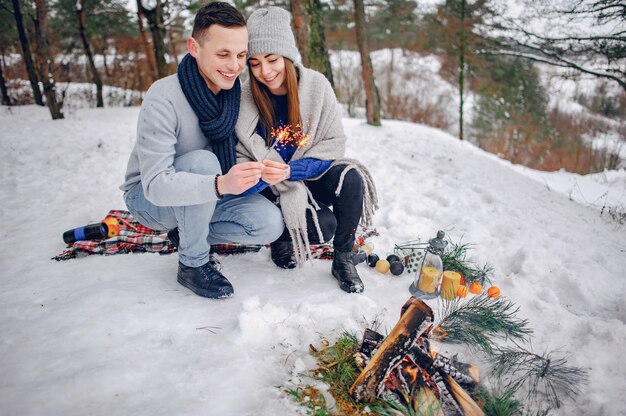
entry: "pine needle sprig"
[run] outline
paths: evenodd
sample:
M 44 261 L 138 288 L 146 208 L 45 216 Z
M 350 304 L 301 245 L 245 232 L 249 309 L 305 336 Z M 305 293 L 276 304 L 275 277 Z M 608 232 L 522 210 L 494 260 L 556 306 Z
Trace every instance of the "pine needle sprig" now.
M 381 399 L 372 404 L 369 405 L 370 411 L 379 416 L 438 416 L 442 414 L 441 406 L 439 401 L 426 405 L 420 405 L 421 402 L 426 400 L 419 393 L 417 399 L 413 402 L 408 407 L 394 400 L 387 400 Z
M 521 319 L 516 316 L 519 310 L 512 302 L 503 298 L 492 298 L 483 293 L 466 301 L 459 298 L 449 301 L 443 301 L 439 313 L 440 319 L 433 332 L 434 339 L 441 342 L 457 344 L 465 344 L 472 349 L 492 353 L 495 347 L 494 338 L 502 339 L 525 340 L 533 333 L 526 319 Z
M 509 386 L 503 389 L 491 390 L 482 390 L 478 392 L 478 397 L 482 402 L 482 408 L 486 416 L 503 416 L 518 415 L 522 413 L 523 405 L 515 396 L 517 390 L 517 386 Z
M 359 350 L 359 341 L 356 335 L 346 331 L 340 335 L 335 344 L 327 346 L 321 349 L 312 349 L 312 355 L 317 359 L 318 367 L 312 371 L 313 377 L 329 386 L 329 391 L 335 400 L 335 405 L 344 414 L 359 414 L 365 405 L 355 402 L 349 393 L 349 389 L 360 373 L 360 369 L 357 366 L 354 357 L 355 353 Z
M 473 282 L 481 283 L 481 285 L 485 285 L 486 282 L 490 282 L 489 276 L 493 274 L 493 268 L 491 265 L 487 264 L 481 267 L 466 258 L 468 250 L 472 248 L 474 244 L 464 243 L 454 243 L 449 240 L 449 244 L 441 257 L 442 259 L 444 270 L 457 271 L 463 275 L 468 285 Z
M 549 352 L 542 355 L 536 354 L 517 345 L 516 348 L 508 347 L 500 348 L 495 354 L 490 372 L 493 376 L 500 377 L 506 376 L 511 379 L 511 385 L 519 387 L 525 385 L 528 390 L 528 397 L 536 400 L 540 395 L 544 395 L 552 406 L 559 408 L 561 404 L 561 396 L 572 398 L 581 393 L 582 386 L 588 384 L 588 373 L 586 369 L 568 365 L 566 357 L 556 357 L 556 352 Z

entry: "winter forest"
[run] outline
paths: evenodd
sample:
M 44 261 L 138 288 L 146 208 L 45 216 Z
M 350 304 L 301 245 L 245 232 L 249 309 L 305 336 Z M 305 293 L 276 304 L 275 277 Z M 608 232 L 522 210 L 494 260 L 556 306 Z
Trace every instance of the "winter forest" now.
M 583 174 L 621 167 L 623 157 L 626 75 L 624 68 L 624 5 L 619 1 L 604 0 L 543 2 L 529 1 L 399 1 L 364 2 L 306 1 L 275 3 L 292 11 L 294 28 L 304 64 L 320 71 L 328 77 L 351 117 L 366 107 L 368 122 L 377 124 L 381 118 L 412 121 L 439 128 L 514 163 L 546 171 L 562 169 Z M 54 119 L 62 117 L 80 97 L 91 106 L 137 105 L 152 82 L 175 72 L 180 58 L 186 51 L 186 38 L 191 19 L 201 2 L 185 1 L 58 1 L 46 2 L 3 1 L 0 9 L 1 63 L 0 81 L 3 105 L 20 105 L 46 102 Z M 247 14 L 263 3 L 241 1 L 235 5 Z M 104 86 L 117 87 L 104 93 Z M 81 84 L 79 91 L 70 85 Z
M 614 0 L 372 0 L 229 0 L 247 18 L 260 7 L 275 6 L 288 10 L 302 64 L 325 74 L 341 108 L 349 157 L 362 161 L 372 173 L 380 205 L 371 227 L 360 229 L 354 251 L 364 255 L 357 267 L 366 289 L 357 295 L 341 292 L 329 271 L 333 244 L 312 246 L 316 259 L 295 270 L 280 270 L 270 261 L 269 246 L 238 247 L 216 251 L 223 270 L 236 288 L 236 295 L 226 300 L 207 300 L 191 294 L 175 282 L 178 254 L 165 233 L 154 236 L 165 252 L 135 253 L 90 247 L 92 256 L 75 251 L 60 238 L 65 230 L 117 217 L 121 226 L 106 248 L 119 242 L 127 225 L 120 186 L 137 134 L 137 118 L 146 93 L 154 82 L 175 73 L 185 54 L 195 14 L 207 0 L 0 0 L 0 149 L 5 156 L 0 171 L 0 227 L 7 233 L 0 245 L 0 411 L 7 415 L 424 415 L 439 416 L 622 415 L 626 407 L 623 350 L 626 339 L 626 231 L 626 2 Z M 444 229 L 447 247 L 441 251 L 440 297 L 411 303 L 409 285 L 419 282 L 426 244 Z M 450 272 L 459 274 L 452 297 L 444 295 Z

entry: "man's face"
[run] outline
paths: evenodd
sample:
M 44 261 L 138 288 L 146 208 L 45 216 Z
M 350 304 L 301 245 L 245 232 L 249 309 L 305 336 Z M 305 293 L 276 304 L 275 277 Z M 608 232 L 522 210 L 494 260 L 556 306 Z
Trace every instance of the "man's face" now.
M 246 59 L 248 38 L 247 27 L 226 27 L 214 24 L 204 33 L 201 39 L 188 38 L 187 46 L 190 53 L 196 60 L 201 74 L 210 90 L 215 94 L 219 93 L 221 89 L 231 89 L 244 68 Z

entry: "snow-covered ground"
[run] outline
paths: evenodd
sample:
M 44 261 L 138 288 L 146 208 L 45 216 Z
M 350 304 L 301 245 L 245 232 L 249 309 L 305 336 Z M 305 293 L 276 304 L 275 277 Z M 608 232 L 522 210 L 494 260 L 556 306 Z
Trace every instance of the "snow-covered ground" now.
M 319 260 L 298 271 L 278 270 L 271 262 L 268 251 L 222 258 L 223 270 L 233 283 L 237 294 L 231 299 L 216 302 L 196 296 L 176 283 L 177 255 L 163 256 L 146 254 L 88 257 L 59 263 L 49 259 L 64 248 L 61 236 L 66 229 L 101 220 L 110 209 L 124 207 L 119 186 L 134 139 L 138 108 L 76 109 L 66 120 L 50 121 L 47 109 L 29 106 L 17 108 L 0 107 L 0 150 L 4 155 L 0 171 L 0 227 L 6 237 L 0 241 L 0 414 L 13 415 L 294 415 L 299 410 L 277 386 L 287 386 L 315 363 L 307 348 L 325 338 L 332 342 L 342 331 L 359 331 L 377 318 L 387 330 L 396 323 L 412 277 L 381 275 L 363 265 L 357 266 L 367 288 L 362 295 L 349 295 L 341 291 L 329 271 L 331 262 Z M 575 402 L 568 400 L 556 415 L 621 415 L 626 407 L 626 363 L 621 356 L 626 343 L 625 308 L 626 233 L 623 226 L 577 198 L 563 184 L 574 180 L 588 202 L 605 193 L 614 206 L 626 206 L 626 171 L 606 172 L 604 180 L 559 172 L 533 179 L 538 173 L 516 167 L 436 129 L 410 123 L 386 121 L 381 129 L 368 126 L 360 119 L 343 120 L 349 139 L 348 154 L 369 165 L 378 187 L 381 207 L 374 222 L 382 236 L 372 239 L 377 254 L 390 254 L 395 243 L 431 237 L 441 228 L 454 240 L 474 243 L 473 260 L 494 265 L 496 282 L 506 296 L 516 303 L 535 331 L 532 349 L 538 352 L 555 349 L 572 353 L 568 363 L 588 368 L 591 382 Z

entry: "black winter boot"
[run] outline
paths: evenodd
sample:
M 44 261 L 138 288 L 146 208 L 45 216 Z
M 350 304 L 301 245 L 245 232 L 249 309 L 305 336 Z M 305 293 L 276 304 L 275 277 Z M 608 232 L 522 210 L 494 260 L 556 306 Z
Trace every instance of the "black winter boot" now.
M 177 248 L 179 247 L 180 238 L 179 235 L 178 228 L 170 229 L 167 233 L 168 238 L 170 241 L 171 245 Z
M 221 274 L 210 262 L 198 267 L 189 267 L 180 262 L 178 270 L 177 279 L 180 284 L 189 289 L 200 296 L 216 299 L 229 297 L 233 295 L 234 291 L 233 287 L 226 277 Z
M 363 292 L 364 288 L 363 282 L 361 280 L 353 263 L 353 252 L 337 252 L 335 251 L 331 270 L 333 275 L 339 282 L 341 289 L 349 293 L 359 293 Z
M 170 242 L 173 247 L 178 248 L 179 246 L 180 240 L 178 228 L 175 228 L 168 231 L 167 235 Z M 221 271 L 221 264 L 217 258 L 215 254 L 213 254 L 213 246 L 211 246 L 209 257 L 209 262 L 217 271 Z
M 293 243 L 290 241 L 276 241 L 270 244 L 271 257 L 274 263 L 279 267 L 285 269 L 292 269 L 296 267 L 297 263 L 293 250 Z

